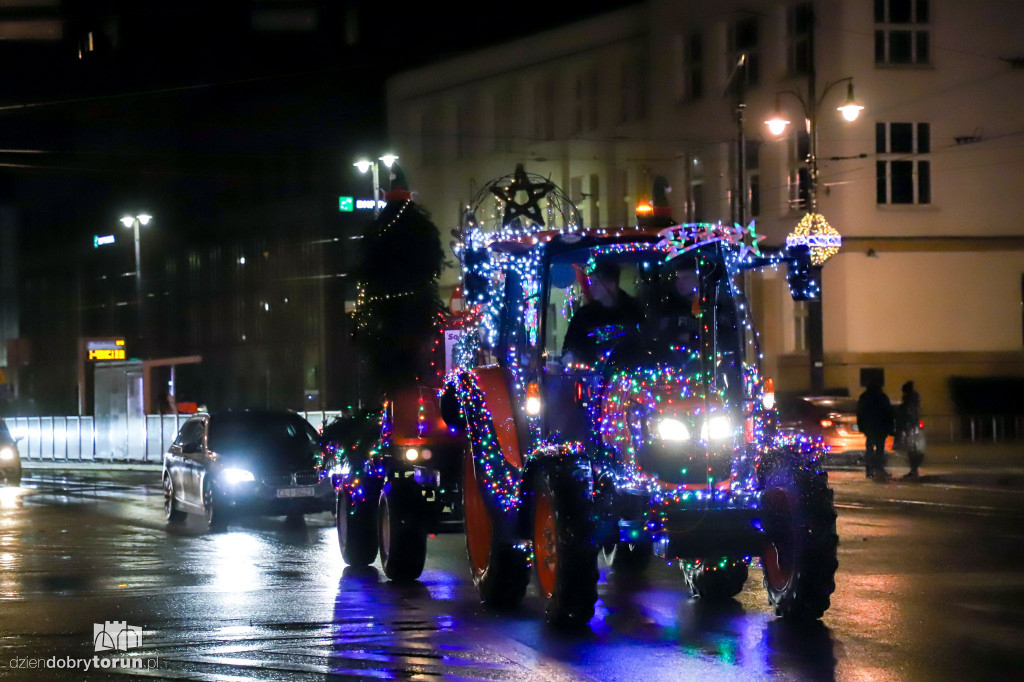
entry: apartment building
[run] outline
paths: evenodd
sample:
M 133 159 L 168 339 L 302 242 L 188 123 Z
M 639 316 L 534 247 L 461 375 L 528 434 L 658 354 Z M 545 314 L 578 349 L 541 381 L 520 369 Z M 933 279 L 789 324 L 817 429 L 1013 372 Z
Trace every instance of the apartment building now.
M 882 368 L 892 398 L 906 379 L 914 379 L 938 434 L 959 437 L 964 428 L 961 378 L 1024 377 L 1024 50 L 1020 30 L 1024 5 L 994 0 L 964 3 L 953 0 L 816 0 L 810 3 L 769 0 L 654 0 L 400 74 L 388 81 L 388 132 L 420 200 L 440 226 L 456 226 L 461 207 L 491 179 L 511 172 L 517 162 L 557 183 L 576 202 L 587 225 L 629 225 L 638 202 L 649 199 L 654 176 L 665 176 L 673 189 L 669 197 L 676 221 L 733 222 L 742 213 L 771 244 L 781 244 L 806 212 L 811 188 L 807 116 L 815 115 L 817 209 L 843 237 L 843 248 L 822 269 L 824 386 L 858 395 L 862 368 Z M 808 309 L 789 300 L 781 272 L 752 281 L 751 297 L 760 317 L 766 368 L 784 392 L 808 390 Z M 778 109 L 792 123 L 781 137 L 771 135 L 764 123 Z M 850 123 L 837 110 L 852 92 L 864 111 Z M 740 184 L 738 106 L 743 101 L 743 180 Z M 444 283 L 454 287 L 454 271 Z

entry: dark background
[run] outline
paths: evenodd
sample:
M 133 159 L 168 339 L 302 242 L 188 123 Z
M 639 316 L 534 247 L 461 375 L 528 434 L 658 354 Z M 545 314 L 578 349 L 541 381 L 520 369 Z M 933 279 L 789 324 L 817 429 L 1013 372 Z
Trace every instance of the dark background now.
M 178 398 L 220 407 L 267 406 L 335 409 L 352 403 L 369 390 L 358 375 L 344 302 L 355 299 L 352 240 L 372 218 L 370 212 L 338 213 L 338 195 L 369 197 L 370 180 L 353 169 L 354 158 L 386 152 L 384 86 L 389 75 L 442 57 L 552 27 L 630 3 L 601 1 L 469 8 L 459 5 L 385 6 L 381 3 L 244 0 L 213 2 L 55 2 L 0 7 L 0 28 L 7 37 L 29 25 L 56 27 L 49 40 L 0 40 L 0 60 L 5 64 L 0 91 L 0 239 L 4 286 L 0 331 L 8 340 L 7 374 L 16 391 L 0 408 L 17 414 L 77 413 L 78 338 L 125 335 L 130 356 L 152 359 L 202 354 L 203 363 L 178 369 Z M 142 232 L 143 329 L 138 330 L 132 233 L 117 222 L 122 215 L 144 212 L 155 218 Z M 94 235 L 115 234 L 117 244 L 94 249 Z M 312 388 L 323 389 L 322 396 L 303 397 Z

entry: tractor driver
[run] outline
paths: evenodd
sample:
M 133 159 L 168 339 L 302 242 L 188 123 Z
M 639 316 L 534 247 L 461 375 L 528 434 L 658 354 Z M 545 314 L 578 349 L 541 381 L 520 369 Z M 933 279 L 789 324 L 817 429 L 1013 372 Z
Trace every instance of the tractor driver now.
M 593 364 L 597 361 L 601 345 L 640 324 L 644 316 L 642 307 L 636 300 L 622 290 L 619 285 L 620 271 L 618 264 L 610 262 L 599 262 L 588 276 L 587 281 L 590 301 L 579 309 L 570 321 L 563 344 L 563 354 L 567 363 L 578 363 Z
M 674 345 L 694 347 L 697 343 L 699 336 L 699 318 L 700 310 L 698 294 L 699 274 L 693 269 L 678 269 L 671 277 L 671 284 L 661 307 L 662 312 L 659 327 L 661 334 Z

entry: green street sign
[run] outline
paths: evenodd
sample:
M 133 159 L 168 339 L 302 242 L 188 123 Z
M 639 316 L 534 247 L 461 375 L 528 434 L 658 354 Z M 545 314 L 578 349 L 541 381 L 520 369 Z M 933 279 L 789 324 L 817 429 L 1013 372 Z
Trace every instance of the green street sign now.
M 350 196 L 339 196 L 339 212 L 354 212 L 354 198 Z
M 94 235 L 94 248 L 98 248 L 101 246 L 115 243 L 115 237 L 112 235 Z

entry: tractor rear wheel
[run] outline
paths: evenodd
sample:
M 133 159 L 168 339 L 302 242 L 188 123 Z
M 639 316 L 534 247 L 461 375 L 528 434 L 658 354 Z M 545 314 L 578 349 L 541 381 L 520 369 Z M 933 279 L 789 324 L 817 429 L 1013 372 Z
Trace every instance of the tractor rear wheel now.
M 525 548 L 515 545 L 497 535 L 490 511 L 485 503 L 474 470 L 472 446 L 467 446 L 463 464 L 463 503 L 467 550 L 471 567 L 473 581 L 483 602 L 492 608 L 503 609 L 516 608 L 524 598 L 530 575 L 529 555 Z
M 353 566 L 366 566 L 373 562 L 377 555 L 378 543 L 376 524 L 376 497 L 358 502 L 354 501 L 346 486 L 342 486 L 338 493 L 336 520 L 337 533 L 342 557 L 346 564 Z
M 422 573 L 425 564 L 427 536 L 422 495 L 418 484 L 408 478 L 396 478 L 386 482 L 380 495 L 377 513 L 378 542 L 381 564 L 385 574 L 391 581 L 404 582 L 416 580 Z

